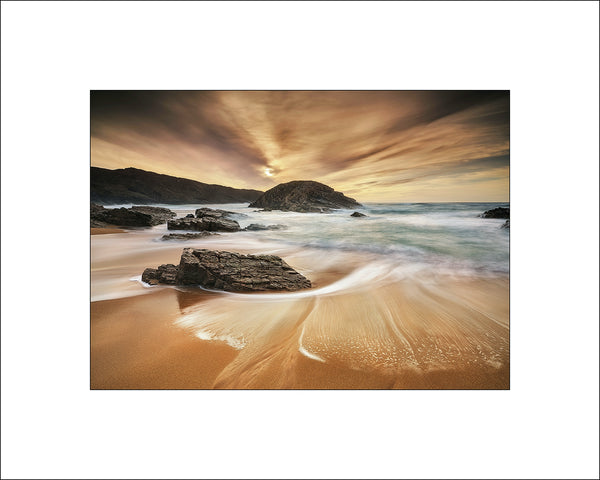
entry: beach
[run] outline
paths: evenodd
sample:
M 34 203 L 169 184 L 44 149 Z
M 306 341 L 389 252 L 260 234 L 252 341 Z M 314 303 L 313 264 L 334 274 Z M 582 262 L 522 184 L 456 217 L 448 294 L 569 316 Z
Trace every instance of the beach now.
M 346 210 L 333 215 L 280 212 L 249 212 L 243 205 L 225 205 L 238 214 L 241 226 L 258 220 L 289 226 L 281 231 L 227 233 L 189 241 L 162 241 L 166 225 L 91 236 L 91 389 L 209 389 L 213 388 L 236 389 L 505 389 L 509 388 L 509 290 L 507 233 L 498 231 L 501 221 L 476 218 L 471 213 L 480 206 L 440 207 L 415 206 L 403 207 L 374 206 L 367 210 L 371 224 L 355 218 L 348 222 Z M 275 254 L 312 281 L 312 288 L 295 292 L 236 293 L 207 291 L 196 287 L 150 286 L 140 281 L 142 270 L 165 263 L 178 264 L 183 247 L 204 248 L 254 254 Z M 193 211 L 193 205 L 174 209 L 180 216 Z M 469 236 L 470 228 L 478 231 L 480 246 Z M 389 232 L 401 232 L 403 240 L 394 239 Z M 462 229 L 452 233 L 451 221 Z M 415 246 L 416 241 L 425 242 L 426 248 Z

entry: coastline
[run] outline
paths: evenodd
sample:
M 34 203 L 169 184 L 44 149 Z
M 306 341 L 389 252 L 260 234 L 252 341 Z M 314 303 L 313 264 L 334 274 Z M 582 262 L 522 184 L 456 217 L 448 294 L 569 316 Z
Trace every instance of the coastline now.
M 402 296 L 397 289 L 364 295 L 375 295 L 374 302 L 368 309 L 375 316 L 374 304 L 396 305 L 402 318 L 403 338 L 411 339 L 413 350 L 421 355 L 419 366 L 408 362 L 409 352 L 398 352 L 397 345 L 390 350 L 385 346 L 373 347 L 384 325 L 373 324 L 365 343 L 368 349 L 360 354 L 355 348 L 344 352 L 335 346 L 336 341 L 349 337 L 361 338 L 359 333 L 344 327 L 367 318 L 369 311 L 360 311 L 365 297 L 357 293 L 319 300 L 319 308 L 315 309 L 313 300 L 264 305 L 260 302 L 242 303 L 222 295 L 195 289 L 183 291 L 173 288 L 160 288 L 148 295 L 91 302 L 91 389 L 425 389 L 509 389 L 508 324 L 493 326 L 508 319 L 501 305 L 503 297 L 482 316 L 476 311 L 493 296 L 507 291 L 507 280 L 495 280 L 482 288 L 479 282 L 456 282 L 443 291 L 452 298 L 444 300 L 439 292 L 413 301 L 420 287 L 410 281 L 402 283 Z M 199 333 L 198 325 L 182 323 L 181 319 L 203 310 L 213 319 L 222 316 L 213 326 L 215 333 L 212 339 Z M 230 325 L 255 325 L 259 332 L 245 331 L 249 343 L 239 350 L 228 343 L 228 331 L 218 329 Z M 480 351 L 501 350 L 496 364 L 478 360 Z M 320 343 L 319 329 L 324 315 L 332 329 L 326 332 L 331 342 Z M 456 358 L 449 359 L 448 355 L 455 348 L 465 348 Z M 461 297 L 471 297 L 470 308 L 461 307 Z M 435 342 L 418 347 L 419 339 L 434 338 Z M 425 331 L 418 326 L 426 317 L 431 319 Z M 380 360 L 391 352 L 397 356 L 389 362 Z M 495 342 L 489 343 L 489 335 L 495 336 Z M 308 350 L 303 355 L 300 344 Z M 434 296 L 437 303 L 429 305 Z M 360 357 L 369 361 L 357 362 Z M 434 359 L 441 349 L 443 354 Z
M 509 389 L 510 365 L 509 340 L 509 273 L 493 267 L 503 264 L 503 258 L 490 256 L 485 249 L 478 250 L 491 267 L 481 269 L 434 254 L 425 261 L 412 250 L 402 251 L 367 247 L 359 251 L 347 242 L 358 235 L 369 236 L 381 218 L 392 222 L 394 232 L 416 231 L 417 239 L 433 220 L 447 232 L 449 228 L 486 228 L 491 238 L 505 240 L 495 221 L 464 216 L 455 220 L 408 213 L 390 220 L 371 214 L 366 222 L 356 223 L 344 213 L 320 217 L 300 214 L 285 216 L 291 230 L 271 232 L 234 232 L 186 241 L 162 241 L 166 225 L 116 232 L 91 236 L 91 389 Z M 250 293 L 212 292 L 198 288 L 143 284 L 140 279 L 145 268 L 178 263 L 184 247 L 279 256 L 313 283 L 311 288 L 292 292 L 260 292 Z M 247 213 L 242 222 L 282 223 L 282 213 Z M 432 247 L 447 248 L 446 236 L 428 237 Z M 321 242 L 323 228 L 329 228 L 329 245 Z

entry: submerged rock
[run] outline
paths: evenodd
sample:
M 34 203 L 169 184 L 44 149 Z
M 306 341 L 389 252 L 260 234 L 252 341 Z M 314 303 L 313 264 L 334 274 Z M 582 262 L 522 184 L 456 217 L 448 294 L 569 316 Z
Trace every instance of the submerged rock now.
M 214 289 L 236 292 L 279 290 L 293 291 L 311 287 L 311 282 L 291 267 L 279 257 L 272 255 L 247 255 L 231 252 L 202 249 L 184 248 L 178 267 L 174 276 L 173 265 L 162 265 L 157 269 L 147 268 L 142 275 L 142 280 L 148 283 L 152 282 L 181 285 L 198 285 Z
M 195 218 L 194 214 L 188 214 L 183 218 Z
M 353 199 L 348 197 L 328 186 L 314 181 L 294 181 L 277 185 L 266 192 L 255 201 L 248 206 L 254 208 L 262 208 L 266 211 L 270 210 L 275 210 L 292 211 L 306 213 L 310 212 L 317 213 L 326 213 L 338 208 L 353 208 L 361 205 Z
M 510 229 L 510 220 L 508 220 L 510 219 L 506 220 L 504 224 L 500 227 L 506 229 Z
M 168 234 L 161 236 L 161 240 L 165 241 L 172 240 L 188 240 L 202 238 L 210 236 L 219 235 L 218 233 L 203 231 L 202 232 L 194 233 L 172 234 Z
M 242 230 L 251 231 L 255 231 L 276 230 L 281 230 L 289 228 L 285 225 L 279 224 L 266 225 L 262 224 L 251 224 L 246 227 Z
M 510 217 L 510 209 L 506 207 L 499 207 L 492 209 L 484 212 L 484 213 L 480 215 L 483 218 L 490 218 L 509 219 Z
M 364 214 L 356 211 L 354 212 L 349 216 L 354 217 L 364 217 L 368 216 Z
M 210 216 L 199 218 L 185 218 L 170 220 L 166 223 L 169 230 L 183 230 L 206 231 L 212 232 L 216 231 L 233 232 L 241 230 L 239 224 L 234 220 L 223 218 L 218 218 Z

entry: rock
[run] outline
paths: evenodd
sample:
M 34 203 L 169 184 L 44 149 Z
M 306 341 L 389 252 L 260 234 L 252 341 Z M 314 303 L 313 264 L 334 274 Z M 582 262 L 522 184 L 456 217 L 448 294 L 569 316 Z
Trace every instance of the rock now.
M 287 229 L 287 225 L 277 224 L 270 225 L 256 224 L 251 224 L 246 227 L 242 230 L 251 231 L 257 231 L 274 230 L 278 230 Z
M 504 224 L 500 227 L 506 229 L 510 229 L 510 220 L 508 220 L 510 219 L 506 220 Z
M 202 238 L 210 236 L 219 235 L 218 233 L 203 231 L 201 232 L 195 233 L 173 234 L 168 234 L 161 236 L 161 240 L 165 241 L 172 240 L 188 240 Z
M 142 281 L 149 284 L 154 285 L 160 283 L 173 285 L 176 284 L 176 278 L 178 270 L 178 267 L 172 264 L 160 265 L 157 269 L 149 268 L 145 269 L 142 275 Z
M 510 217 L 510 209 L 506 207 L 499 207 L 492 209 L 484 212 L 484 213 L 480 215 L 483 218 L 490 218 L 509 219 Z
M 125 208 L 121 208 L 107 209 L 99 205 L 92 204 L 90 211 L 91 219 L 91 225 L 95 227 L 101 227 L 111 225 L 122 227 L 136 227 L 153 226 L 153 219 L 151 215 Z
M 193 214 L 188 214 L 183 218 L 195 218 L 195 215 Z
M 166 223 L 169 230 L 184 230 L 207 231 L 219 231 L 232 232 L 241 230 L 241 229 L 237 221 L 228 219 L 212 217 L 208 216 L 209 217 L 195 218 L 185 218 L 170 220 Z
M 202 249 L 184 248 L 174 280 L 176 285 L 198 285 L 208 288 L 236 292 L 279 290 L 293 291 L 311 287 L 311 282 L 291 267 L 279 257 L 272 255 L 247 255 L 231 252 Z M 156 269 L 146 268 L 141 279 L 148 282 L 167 283 L 173 281 L 173 265 L 162 265 Z
M 263 208 L 266 212 L 269 209 L 307 213 L 308 212 L 325 213 L 329 212 L 333 209 L 360 207 L 361 205 L 353 199 L 333 190 L 333 188 L 315 181 L 294 181 L 277 185 L 266 192 L 255 201 L 248 206 L 254 208 Z
M 366 217 L 366 215 L 356 211 L 351 214 L 351 217 Z
M 196 209 L 195 214 L 196 218 L 210 217 L 219 218 L 225 218 L 237 214 L 234 212 L 218 209 L 213 209 L 205 207 L 202 208 Z
M 168 209 L 160 207 L 136 206 L 129 208 L 112 208 L 108 209 L 96 204 L 91 204 L 90 210 L 91 222 L 91 227 L 104 227 L 108 225 L 113 225 L 121 227 L 136 227 L 153 226 L 163 223 L 169 218 L 176 216 L 176 214 Z

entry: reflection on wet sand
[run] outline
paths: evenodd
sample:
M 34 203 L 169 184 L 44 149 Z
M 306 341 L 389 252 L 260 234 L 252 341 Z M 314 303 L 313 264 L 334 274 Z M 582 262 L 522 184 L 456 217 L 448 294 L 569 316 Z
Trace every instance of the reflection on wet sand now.
M 502 279 L 477 280 L 429 279 L 418 282 L 414 278 L 385 284 L 377 283 L 360 291 L 313 295 L 284 294 L 250 295 L 223 294 L 196 305 L 187 304 L 176 324 L 188 329 L 200 339 L 226 343 L 241 352 L 216 378 L 215 388 L 292 388 L 298 385 L 298 370 L 305 359 L 332 367 L 374 374 L 389 379 L 390 385 L 396 388 L 427 388 L 428 382 L 435 388 L 508 388 L 509 345 L 507 299 L 507 281 Z M 488 305 L 485 312 L 481 310 L 481 304 Z

